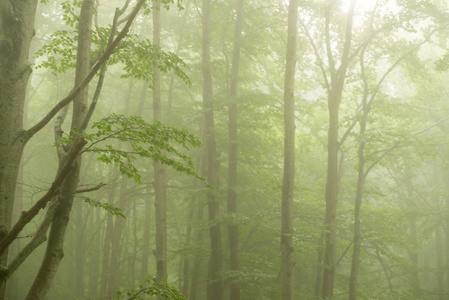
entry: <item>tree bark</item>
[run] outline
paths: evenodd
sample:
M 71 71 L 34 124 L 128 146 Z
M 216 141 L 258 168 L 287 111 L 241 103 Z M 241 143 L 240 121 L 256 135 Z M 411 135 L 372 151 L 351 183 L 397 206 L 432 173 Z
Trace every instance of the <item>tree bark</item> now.
M 282 260 L 281 266 L 282 300 L 294 300 L 294 271 L 295 265 L 293 259 L 293 253 L 294 251 L 292 239 L 293 229 L 293 197 L 295 166 L 295 116 L 294 87 L 296 64 L 296 46 L 298 14 L 298 0 L 290 0 L 288 12 L 288 33 L 286 55 L 286 67 L 284 85 L 284 125 L 285 129 L 284 138 L 284 165 L 282 191 L 282 206 L 281 229 L 281 248 Z

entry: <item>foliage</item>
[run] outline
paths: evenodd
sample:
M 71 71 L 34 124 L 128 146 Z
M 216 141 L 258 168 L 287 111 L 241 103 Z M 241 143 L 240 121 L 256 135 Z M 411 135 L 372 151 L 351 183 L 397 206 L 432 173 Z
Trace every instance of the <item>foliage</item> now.
M 108 164 L 113 163 L 119 168 L 120 172 L 139 183 L 141 178 L 137 168 L 133 163 L 137 157 L 145 158 L 149 158 L 154 161 L 164 164 L 173 168 L 179 172 L 194 176 L 204 182 L 204 178 L 200 177 L 195 171 L 190 157 L 177 148 L 180 147 L 187 150 L 201 146 L 200 140 L 183 129 L 179 129 L 167 126 L 159 122 L 151 124 L 147 123 L 140 117 L 134 116 L 126 117 L 123 115 L 112 114 L 92 124 L 92 129 L 96 129 L 96 133 L 75 133 L 71 136 L 64 136 L 56 145 L 63 145 L 73 142 L 74 137 L 80 136 L 91 143 L 82 152 L 92 152 L 98 154 L 98 160 Z M 121 150 L 109 142 L 114 141 L 127 142 L 130 148 L 127 150 Z M 176 146 L 172 145 L 173 142 Z
M 128 34 L 119 44 L 112 54 L 109 60 L 109 65 L 122 64 L 124 73 L 122 78 L 135 78 L 141 80 L 149 80 L 151 86 L 154 80 L 153 68 L 156 67 L 161 71 L 167 73 L 173 71 L 175 75 L 188 85 L 192 84 L 184 70 L 188 68 L 182 59 L 172 52 L 165 51 L 155 45 L 148 39 L 141 39 L 137 34 Z M 71 29 L 58 30 L 51 34 L 51 42 L 47 43 L 34 54 L 36 58 L 44 59 L 36 64 L 36 69 L 45 68 L 51 70 L 54 74 L 63 73 L 76 67 L 77 36 L 78 18 L 77 10 L 81 5 L 81 0 L 76 0 L 73 4 L 69 1 L 65 1 L 61 5 L 64 11 L 63 18 L 65 22 Z M 103 53 L 107 45 L 107 37 L 109 37 L 112 27 L 97 27 L 96 31 L 92 31 L 92 43 L 94 50 L 91 55 L 92 62 Z M 174 1 L 162 1 L 166 7 Z
M 99 207 L 105 210 L 110 213 L 114 216 L 120 217 L 125 219 L 126 218 L 121 209 L 107 203 L 94 200 L 86 196 L 82 197 L 84 200 L 84 202 L 94 207 Z
M 160 47 L 151 43 L 149 39 L 142 40 L 136 35 L 128 35 L 118 47 L 111 59 L 111 64 L 117 63 L 121 63 L 125 66 L 123 69 L 125 73 L 121 76 L 124 78 L 135 78 L 141 80 L 150 80 L 150 85 L 152 85 L 154 78 L 153 68 L 156 67 L 161 71 L 166 73 L 173 71 L 182 81 L 188 85 L 190 85 L 190 79 L 183 70 L 189 68 L 175 53 L 163 51 Z
M 145 281 L 148 283 L 145 285 L 140 285 L 138 289 L 134 290 L 122 291 L 117 291 L 117 296 L 118 296 L 115 300 L 125 299 L 132 300 L 146 299 L 145 295 L 146 296 L 150 296 L 150 298 L 159 297 L 159 299 L 170 300 L 187 300 L 187 298 L 180 293 L 177 289 L 168 285 L 166 281 L 160 281 L 150 279 Z

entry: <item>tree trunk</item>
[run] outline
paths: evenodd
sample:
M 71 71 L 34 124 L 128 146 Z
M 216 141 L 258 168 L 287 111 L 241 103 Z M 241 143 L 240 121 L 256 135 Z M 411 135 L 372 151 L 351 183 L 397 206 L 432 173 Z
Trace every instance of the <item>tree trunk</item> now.
M 361 141 L 359 145 L 358 154 L 359 165 L 358 166 L 358 177 L 354 213 L 354 225 L 353 248 L 352 260 L 351 269 L 349 289 L 349 300 L 355 300 L 357 297 L 356 291 L 358 274 L 360 261 L 361 233 L 361 206 L 363 197 L 363 193 L 365 178 L 365 160 L 364 151 L 365 143 L 363 137 L 365 132 L 366 124 L 367 111 L 364 111 L 364 115 L 362 120 L 360 122 L 360 133 Z M 366 99 L 364 99 L 364 108 L 366 105 Z
M 332 42 L 330 38 L 329 27 L 330 17 L 335 5 L 330 5 L 326 11 L 326 44 L 330 67 L 330 83 L 328 87 L 328 109 L 329 117 L 328 140 L 328 152 L 327 175 L 325 199 L 326 203 L 325 222 L 325 245 L 323 273 L 322 295 L 323 299 L 333 299 L 333 294 L 336 264 L 336 236 L 337 222 L 336 218 L 338 199 L 339 178 L 338 165 L 338 152 L 340 147 L 338 138 L 339 124 L 339 109 L 348 66 L 352 37 L 352 22 L 356 0 L 352 0 L 346 17 L 345 32 L 345 36 L 340 66 L 336 68 L 333 56 L 332 46 Z
M 435 236 L 436 258 L 436 265 L 437 273 L 436 271 L 437 281 L 437 293 L 439 294 L 438 299 L 440 300 L 444 300 L 444 276 L 443 255 L 442 239 L 441 234 L 441 227 L 438 223 L 435 229 Z
M 449 219 L 447 216 L 445 224 L 446 228 L 445 233 L 445 256 L 446 276 L 445 293 L 449 293 Z M 446 188 L 449 187 L 449 174 L 446 174 L 444 182 L 445 182 Z M 445 203 L 446 209 L 449 209 L 449 196 L 445 195 Z
M 77 298 L 81 299 L 85 297 L 85 284 L 84 280 L 85 272 L 86 252 L 84 231 L 85 229 L 84 222 L 88 222 L 84 218 L 84 214 L 86 213 L 83 209 L 83 203 L 81 202 L 78 207 L 74 206 L 74 221 L 76 238 L 74 253 L 73 266 L 76 271 L 73 275 L 75 276 L 74 289 L 74 294 Z
M 59 201 L 50 231 L 49 238 L 45 255 L 39 271 L 27 296 L 27 299 L 32 300 L 44 299 L 51 285 L 52 280 L 56 273 L 58 267 L 63 256 L 63 244 L 66 230 L 73 204 L 73 200 L 78 182 L 81 164 L 81 157 L 79 157 L 74 168 L 63 185 Z M 84 0 L 82 4 L 80 15 L 76 73 L 75 78 L 75 87 L 79 84 L 89 75 L 90 65 L 91 33 L 94 0 Z M 87 103 L 88 91 L 87 87 L 74 99 L 71 132 L 78 132 L 81 128 L 87 112 Z M 64 163 L 64 157 L 60 162 L 60 166 Z
M 295 165 L 295 115 L 294 92 L 294 87 L 296 64 L 296 44 L 298 13 L 298 0 L 290 0 L 288 15 L 288 33 L 286 55 L 286 67 L 284 85 L 284 124 L 285 128 L 284 145 L 284 165 L 282 191 L 281 254 L 282 254 L 281 272 L 282 288 L 282 300 L 290 300 L 294 299 L 294 271 L 295 265 L 293 259 L 293 254 L 294 250 L 292 241 L 293 217 L 293 197 Z
M 34 21 L 38 0 L 20 1 L 1 0 L 0 5 L 0 240 L 10 230 L 16 189 L 17 178 L 24 146 L 26 142 L 20 135 L 23 131 L 23 114 L 25 98 L 29 77 L 32 71 L 28 61 L 31 42 L 34 35 Z M 6 251 L 0 258 L 0 267 L 6 267 L 8 252 Z M 0 286 L 0 300 L 4 297 L 6 281 L 1 281 Z
M 315 282 L 315 299 L 320 299 L 321 295 L 321 289 L 323 270 L 323 254 L 324 250 L 323 248 L 324 236 L 324 232 L 322 232 L 319 239 L 317 247 L 317 270 Z
M 234 47 L 230 85 L 230 94 L 231 102 L 228 113 L 229 125 L 229 145 L 228 190 L 228 202 L 227 206 L 228 214 L 233 215 L 237 214 L 237 194 L 235 190 L 238 184 L 237 178 L 238 156 L 238 135 L 237 130 L 238 126 L 237 121 L 238 116 L 237 109 L 237 100 L 238 80 L 240 60 L 240 44 L 241 34 L 243 27 L 243 0 L 236 0 L 236 20 L 234 40 Z M 240 269 L 239 250 L 239 233 L 238 226 L 232 223 L 228 225 L 229 244 L 230 250 L 230 270 L 237 275 Z M 231 278 L 230 289 L 230 300 L 240 300 L 240 287 L 239 278 Z
M 202 62 L 203 84 L 203 103 L 205 119 L 205 145 L 207 153 L 207 168 L 206 177 L 209 184 L 216 188 L 218 187 L 218 166 L 215 135 L 214 120 L 213 103 L 212 78 L 210 56 L 210 10 L 211 0 L 203 0 L 202 7 Z M 210 189 L 207 192 L 209 221 L 211 225 L 209 227 L 211 251 L 208 270 L 207 295 L 207 300 L 223 300 L 222 273 L 222 261 L 223 257 L 220 225 L 216 218 L 219 212 L 219 202 L 216 198 L 216 191 Z
M 201 281 L 200 279 L 201 275 L 201 260 L 200 258 L 196 258 L 194 262 L 191 279 L 190 291 L 189 296 L 189 300 L 196 300 L 197 298 L 198 292 L 198 288 Z M 197 229 L 196 235 L 195 238 L 195 245 L 198 247 L 202 247 L 203 233 L 201 229 Z M 199 221 L 203 220 L 203 214 L 204 208 L 202 202 L 203 201 L 196 201 L 198 202 L 197 209 L 197 215 L 196 220 Z
M 105 235 L 103 243 L 102 264 L 102 268 L 100 280 L 100 299 L 107 299 L 108 295 L 108 288 L 110 269 L 111 246 L 113 237 L 113 228 L 114 230 L 113 222 L 113 218 L 112 214 L 107 214 L 106 218 L 107 218 L 106 222 Z M 114 168 L 112 179 L 113 183 L 109 191 L 108 196 L 108 204 L 113 206 L 116 192 L 117 185 L 116 182 L 118 179 L 119 174 L 118 169 Z
M 167 280 L 167 231 L 166 208 L 166 167 L 159 162 L 153 162 L 154 174 L 155 206 L 156 230 L 156 249 L 155 253 L 156 263 L 156 280 Z M 160 81 L 161 81 L 160 71 L 156 66 L 153 69 L 154 74 L 153 97 L 153 122 L 162 122 Z M 159 1 L 155 3 L 156 8 L 153 11 L 153 43 L 158 46 L 160 46 L 160 3 Z
M 420 286 L 419 270 L 418 245 L 417 227 L 416 220 L 416 211 L 417 209 L 413 193 L 413 188 L 412 175 L 410 170 L 406 168 L 405 181 L 406 179 L 407 196 L 407 205 L 410 210 L 408 218 L 410 231 L 410 236 L 412 240 L 413 246 L 409 253 L 411 269 L 410 276 L 411 292 L 418 297 L 421 293 Z
M 115 219 L 111 243 L 111 255 L 109 271 L 108 293 L 108 299 L 114 298 L 116 295 L 116 291 L 119 287 L 117 278 L 120 273 L 120 264 L 121 244 L 122 232 L 126 225 L 125 219 L 119 217 L 115 217 Z M 123 211 L 126 216 L 126 212 L 128 187 L 127 188 L 128 178 L 122 175 L 120 183 L 120 191 L 119 200 L 117 206 Z

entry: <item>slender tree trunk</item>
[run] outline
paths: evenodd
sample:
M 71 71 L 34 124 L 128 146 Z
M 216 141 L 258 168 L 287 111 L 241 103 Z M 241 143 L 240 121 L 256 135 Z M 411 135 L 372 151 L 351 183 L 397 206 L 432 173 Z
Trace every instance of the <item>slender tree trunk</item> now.
M 328 140 L 328 152 L 327 175 L 325 199 L 326 203 L 325 222 L 325 245 L 323 273 L 322 295 L 323 299 L 333 299 L 333 295 L 336 264 L 336 236 L 337 222 L 336 218 L 338 199 L 339 178 L 338 165 L 339 137 L 338 133 L 339 129 L 339 109 L 348 66 L 352 39 L 352 22 L 356 0 L 352 0 L 346 17 L 345 36 L 340 66 L 336 68 L 333 56 L 332 43 L 330 39 L 329 24 L 332 11 L 335 7 L 335 2 L 326 10 L 326 42 L 328 58 L 330 66 L 330 82 L 328 88 L 328 109 L 329 117 Z
M 356 194 L 354 212 L 354 224 L 353 247 L 351 270 L 349 288 L 349 300 L 355 300 L 357 297 L 357 282 L 360 262 L 361 242 L 361 207 L 363 199 L 365 176 L 366 178 L 365 169 L 365 140 L 364 138 L 368 116 L 370 109 L 368 101 L 369 87 L 365 72 L 364 55 L 366 47 L 362 50 L 360 59 L 361 65 L 361 73 L 363 81 L 364 90 L 362 98 L 362 117 L 359 123 L 360 127 L 359 134 L 360 138 L 360 142 L 358 150 L 358 177 Z
M 282 257 L 281 270 L 282 290 L 282 300 L 294 300 L 294 271 L 295 265 L 293 259 L 293 253 L 294 251 L 292 239 L 293 230 L 293 197 L 295 165 L 295 115 L 294 92 L 294 87 L 296 64 L 296 44 L 298 13 L 298 0 L 290 0 L 288 14 L 288 32 L 286 56 L 286 67 L 284 85 L 284 124 L 285 128 L 284 143 L 284 165 L 282 191 L 281 251 Z
M 445 233 L 445 266 L 446 272 L 445 289 L 445 293 L 449 293 L 449 219 L 447 216 L 445 224 L 446 228 Z M 449 174 L 445 174 L 444 183 L 445 181 L 446 188 L 449 187 Z M 446 209 L 449 209 L 449 196 L 446 195 L 445 199 L 445 203 Z
M 113 218 L 112 214 L 107 214 L 106 219 L 105 238 L 104 236 L 102 259 L 102 268 L 100 280 L 100 299 L 108 299 L 108 287 L 110 270 L 111 266 L 110 262 L 111 252 L 111 245 L 113 237 L 113 232 L 114 228 L 113 223 Z M 113 172 L 112 181 L 114 183 L 109 191 L 108 196 L 108 204 L 113 206 L 116 192 L 117 185 L 116 182 L 119 176 L 118 169 L 115 168 Z
M 358 178 L 356 195 L 354 213 L 354 225 L 353 248 L 352 260 L 351 269 L 349 289 L 349 300 L 355 300 L 357 297 L 356 288 L 360 261 L 361 241 L 361 207 L 363 196 L 363 192 L 365 177 L 365 166 L 365 159 L 364 152 L 365 142 L 362 138 L 359 145 L 358 154 L 359 165 L 358 166 Z M 360 123 L 360 136 L 363 137 L 365 132 L 367 112 Z M 366 104 L 365 100 L 364 107 Z
M 113 232 L 111 244 L 111 257 L 109 271 L 108 294 L 108 299 L 113 299 L 116 295 L 116 291 L 119 287 L 117 278 L 120 273 L 120 265 L 121 244 L 122 232 L 126 225 L 125 219 L 119 217 L 115 217 L 114 227 Z M 127 188 L 128 179 L 126 176 L 122 176 L 121 179 L 119 200 L 117 205 L 126 214 L 127 199 L 128 187 Z M 125 243 L 126 245 L 129 243 Z
M 185 296 L 188 296 L 190 274 L 190 258 L 184 256 L 181 261 L 181 266 L 182 272 L 181 276 L 182 280 L 180 290 Z M 192 206 L 189 213 L 188 222 L 186 229 L 185 238 L 185 249 L 187 249 L 191 246 L 192 226 L 194 216 L 195 206 Z M 195 178 L 194 186 L 194 190 L 196 190 L 197 183 Z M 196 202 L 195 201 L 195 194 L 192 198 L 192 203 Z
M 78 182 L 81 164 L 81 156 L 73 169 L 63 186 L 56 211 L 51 228 L 46 252 L 41 267 L 27 296 L 27 299 L 32 300 L 44 299 L 51 285 L 51 283 L 63 256 L 63 244 L 66 230 L 73 204 L 73 200 Z M 82 4 L 80 15 L 77 59 L 77 63 L 75 79 L 75 87 L 89 75 L 90 64 L 91 34 L 92 19 L 94 4 L 94 0 L 84 0 Z M 88 91 L 87 86 L 74 100 L 72 121 L 71 132 L 80 130 L 87 112 L 87 101 Z M 64 162 L 64 158 L 60 161 L 60 166 Z
M 443 255 L 443 249 L 441 233 L 441 228 L 440 224 L 438 224 L 435 229 L 435 236 L 436 258 L 436 265 L 437 273 L 436 271 L 437 281 L 437 291 L 439 295 L 438 298 L 440 300 L 444 300 L 444 276 Z
M 323 255 L 324 251 L 323 247 L 324 237 L 324 232 L 322 232 L 318 242 L 317 249 L 317 270 L 315 282 L 315 299 L 320 299 L 321 295 L 321 289 L 323 270 Z
M 200 284 L 201 270 L 201 259 L 197 257 L 194 262 L 191 279 L 190 291 L 189 296 L 189 300 L 196 300 L 198 299 L 197 294 L 198 296 L 198 288 Z M 195 237 L 195 245 L 197 245 L 197 247 L 201 247 L 202 245 L 203 236 L 203 232 L 199 229 L 198 228 Z M 197 215 L 196 220 L 199 221 L 203 220 L 203 214 L 204 208 L 202 204 L 202 201 L 196 201 L 198 202 L 197 211 Z
M 0 239 L 2 239 L 10 229 L 16 189 L 17 178 L 24 146 L 26 142 L 21 136 L 23 129 L 23 111 L 28 81 L 32 70 L 28 62 L 31 41 L 34 35 L 34 21 L 38 0 L 20 1 L 1 0 L 0 5 Z M 0 299 L 4 298 L 6 278 L 0 275 Z M 6 267 L 8 253 L 6 250 L 0 258 L 0 267 Z
M 333 295 L 334 278 L 335 274 L 336 254 L 336 216 L 338 197 L 338 130 L 339 108 L 339 99 L 329 98 L 329 120 L 328 143 L 328 165 L 326 189 L 326 204 L 325 227 L 326 244 L 324 258 L 323 294 L 323 299 L 332 299 Z
M 234 46 L 230 85 L 230 93 L 231 103 L 228 110 L 229 128 L 229 146 L 228 189 L 228 202 L 227 206 L 228 214 L 233 215 L 237 213 L 237 197 L 236 188 L 238 184 L 237 178 L 238 156 L 238 135 L 237 130 L 238 126 L 237 121 L 238 116 L 237 109 L 237 102 L 238 80 L 240 60 L 240 44 L 241 34 L 243 27 L 243 0 L 236 0 L 236 21 L 234 39 Z M 230 223 L 228 227 L 230 254 L 230 269 L 237 275 L 240 269 L 239 248 L 239 231 L 237 225 Z M 240 300 L 240 284 L 238 278 L 232 278 L 230 285 L 230 300 Z
M 421 294 L 420 285 L 420 281 L 418 267 L 419 269 L 418 248 L 418 238 L 417 234 L 416 213 L 416 206 L 414 197 L 413 192 L 413 186 L 411 170 L 407 169 L 405 174 L 406 178 L 407 198 L 407 204 L 408 208 L 412 210 L 409 214 L 408 218 L 410 231 L 410 236 L 412 240 L 413 246 L 409 253 L 411 269 L 410 275 L 411 291 L 414 295 L 418 296 Z
M 167 231 L 166 208 L 166 168 L 159 162 L 153 162 L 154 174 L 155 204 L 156 232 L 156 249 L 155 253 L 156 263 L 156 276 L 157 280 L 167 280 Z M 158 122 L 162 121 L 161 101 L 161 95 L 160 84 L 161 78 L 160 71 L 156 66 L 153 69 L 154 74 L 153 97 L 153 121 Z M 158 46 L 160 46 L 160 3 L 159 1 L 155 4 L 156 8 L 153 11 L 153 43 Z
M 209 184 L 216 188 L 218 187 L 218 165 L 215 136 L 213 102 L 212 79 L 210 56 L 210 10 L 211 0 L 203 0 L 202 7 L 202 62 L 203 84 L 203 103 L 205 119 L 205 128 L 207 159 L 207 168 L 206 177 Z M 207 193 L 209 220 L 211 224 L 209 228 L 211 251 L 208 270 L 207 297 L 208 300 L 223 300 L 222 271 L 222 261 L 223 257 L 220 225 L 216 218 L 219 212 L 219 202 L 216 195 L 216 191 L 209 189 Z

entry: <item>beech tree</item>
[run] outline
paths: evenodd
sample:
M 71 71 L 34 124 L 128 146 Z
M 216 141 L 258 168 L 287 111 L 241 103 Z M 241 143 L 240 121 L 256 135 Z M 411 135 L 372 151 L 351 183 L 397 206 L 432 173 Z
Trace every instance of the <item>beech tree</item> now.
M 296 65 L 296 47 L 298 14 L 298 1 L 292 0 L 289 2 L 288 23 L 288 32 L 286 58 L 284 90 L 284 122 L 285 126 L 284 141 L 284 167 L 282 191 L 282 215 L 281 238 L 282 264 L 281 268 L 282 276 L 282 300 L 290 300 L 294 299 L 294 277 L 295 263 L 293 259 L 293 244 L 292 240 L 293 220 L 293 195 L 295 172 L 295 98 L 294 87 Z

